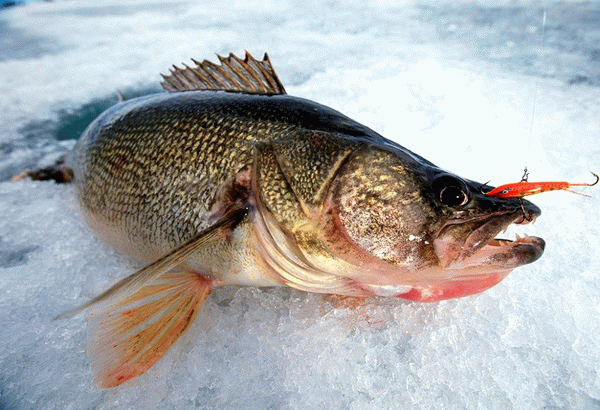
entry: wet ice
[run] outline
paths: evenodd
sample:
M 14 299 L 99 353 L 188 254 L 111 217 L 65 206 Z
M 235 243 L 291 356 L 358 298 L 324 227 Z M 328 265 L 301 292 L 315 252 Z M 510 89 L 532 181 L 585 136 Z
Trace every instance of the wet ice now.
M 140 266 L 97 241 L 80 219 L 70 186 L 25 181 L 0 184 L 0 405 L 10 409 L 67 408 L 288 408 L 292 409 L 471 408 L 594 408 L 600 406 L 600 349 L 599 216 L 597 200 L 564 193 L 551 193 L 532 198 L 544 213 L 526 232 L 546 239 L 546 254 L 536 263 L 514 271 L 503 283 L 478 296 L 428 305 L 376 298 L 354 308 L 343 307 L 322 296 L 284 289 L 225 288 L 215 291 L 195 324 L 169 354 L 146 375 L 111 391 L 96 389 L 85 355 L 85 317 L 52 322 L 55 315 L 86 301 Z M 446 2 L 430 8 L 414 2 L 389 7 L 373 3 L 297 3 L 229 2 L 227 9 L 184 1 L 161 2 L 129 1 L 33 3 L 0 11 L 2 35 L 10 39 L 11 51 L 0 47 L 0 169 L 4 182 L 12 172 L 34 165 L 45 165 L 71 146 L 55 138 L 67 115 L 78 116 L 84 106 L 115 97 L 117 90 L 151 90 L 172 64 L 247 49 L 257 56 L 267 50 L 288 92 L 329 105 L 447 169 L 465 177 L 497 185 L 518 180 L 526 164 L 533 180 L 586 180 L 591 170 L 598 173 L 600 96 L 593 64 L 593 37 L 599 33 L 581 17 L 600 12 L 593 3 L 547 6 L 547 39 L 538 38 L 542 12 L 537 3 L 503 4 L 494 9 L 482 3 Z M 537 103 L 532 127 L 531 118 L 533 100 Z M 593 80 L 569 81 L 579 75 Z

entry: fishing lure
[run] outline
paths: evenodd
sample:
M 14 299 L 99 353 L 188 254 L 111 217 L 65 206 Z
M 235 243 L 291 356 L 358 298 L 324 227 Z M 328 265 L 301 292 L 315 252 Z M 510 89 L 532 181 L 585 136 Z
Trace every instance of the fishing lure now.
M 493 196 L 500 198 L 522 198 L 526 196 L 557 190 L 564 190 L 584 196 L 589 196 L 583 193 L 571 190 L 568 188 L 575 186 L 594 186 L 599 182 L 600 178 L 597 174 L 591 172 L 596 178 L 595 183 L 571 183 L 564 181 L 534 182 L 529 182 L 528 179 L 529 174 L 526 167 L 523 176 L 520 182 L 502 185 L 486 193 L 486 195 Z

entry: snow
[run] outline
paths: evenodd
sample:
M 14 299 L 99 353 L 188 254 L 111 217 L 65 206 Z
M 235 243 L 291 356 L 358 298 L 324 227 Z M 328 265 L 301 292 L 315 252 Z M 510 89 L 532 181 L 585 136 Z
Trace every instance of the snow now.
M 350 308 L 331 298 L 287 289 L 223 288 L 213 293 L 193 327 L 149 373 L 112 390 L 95 388 L 85 354 L 85 315 L 55 322 L 51 318 L 87 300 L 140 266 L 97 241 L 81 220 L 70 187 L 47 182 L 7 182 L 10 176 L 27 168 L 51 163 L 74 142 L 55 140 L 59 125 L 86 105 L 116 97 L 116 91 L 158 90 L 159 74 L 174 64 L 247 49 L 257 57 L 267 50 L 288 93 L 314 100 L 339 110 L 437 164 L 466 178 L 496 184 L 517 181 L 527 165 L 531 180 L 591 181 L 600 164 L 600 76 L 598 51 L 600 6 L 596 3 L 487 2 L 447 1 L 435 3 L 404 1 L 389 5 L 374 1 L 315 2 L 234 0 L 213 5 L 189 1 L 112 0 L 35 2 L 0 10 L 0 187 L 0 409 L 146 409 L 155 408 L 282 409 L 483 408 L 487 409 L 598 408 L 600 404 L 600 263 L 599 200 L 566 193 L 550 193 L 533 198 L 544 213 L 535 224 L 519 231 L 545 238 L 547 249 L 540 261 L 512 272 L 501 284 L 477 296 L 426 305 L 379 297 Z

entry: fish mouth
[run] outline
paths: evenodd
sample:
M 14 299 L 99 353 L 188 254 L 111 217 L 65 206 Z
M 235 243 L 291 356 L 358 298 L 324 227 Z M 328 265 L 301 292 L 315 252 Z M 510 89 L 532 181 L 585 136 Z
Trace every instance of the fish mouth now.
M 441 266 L 445 269 L 451 269 L 471 271 L 478 269 L 478 274 L 504 271 L 508 272 L 517 267 L 534 262 L 542 256 L 546 244 L 542 238 L 527 235 L 523 236 L 517 235 L 515 240 L 506 239 L 496 237 L 511 225 L 527 225 L 533 223 L 540 212 L 525 213 L 520 211 L 500 211 L 488 215 L 464 220 L 457 219 L 448 221 L 442 228 L 438 237 L 434 241 L 434 248 Z

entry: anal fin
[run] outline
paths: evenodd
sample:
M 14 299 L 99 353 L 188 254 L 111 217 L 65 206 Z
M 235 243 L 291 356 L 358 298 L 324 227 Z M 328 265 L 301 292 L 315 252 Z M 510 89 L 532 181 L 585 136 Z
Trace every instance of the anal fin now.
M 162 275 L 125 299 L 102 305 L 88 315 L 88 328 L 87 351 L 90 362 L 95 375 L 94 382 L 101 387 L 115 387 L 126 381 L 143 373 L 156 363 L 188 328 L 202 307 L 212 288 L 212 281 L 201 275 L 190 272 L 170 272 Z

